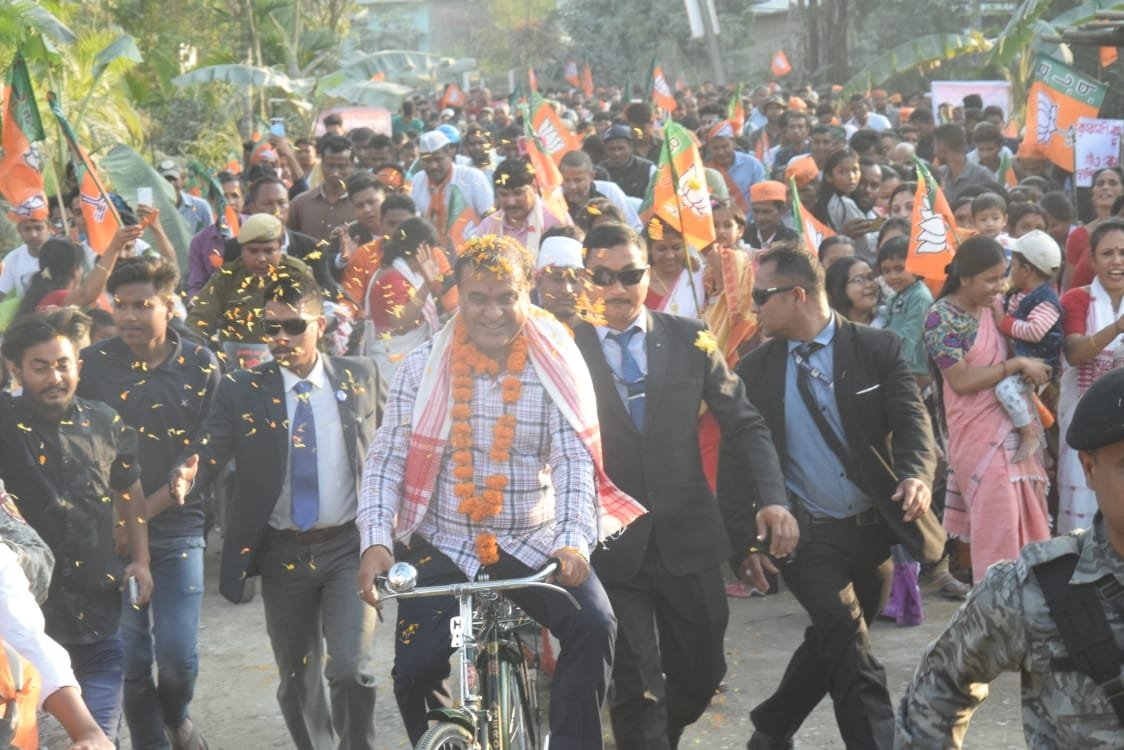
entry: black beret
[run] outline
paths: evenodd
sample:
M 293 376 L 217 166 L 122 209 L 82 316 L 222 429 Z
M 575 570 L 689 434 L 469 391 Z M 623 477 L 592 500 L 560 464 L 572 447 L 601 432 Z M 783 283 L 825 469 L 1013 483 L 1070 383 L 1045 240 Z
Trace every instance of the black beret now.
M 1078 403 L 1066 435 L 1067 442 L 1074 450 L 1090 451 L 1124 440 L 1124 368 L 1117 368 L 1104 375 L 1093 384 Z

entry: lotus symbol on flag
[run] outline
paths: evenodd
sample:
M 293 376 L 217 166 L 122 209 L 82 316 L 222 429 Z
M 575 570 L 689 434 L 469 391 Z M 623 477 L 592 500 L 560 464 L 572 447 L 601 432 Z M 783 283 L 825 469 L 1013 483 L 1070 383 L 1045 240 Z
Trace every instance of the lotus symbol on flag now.
M 36 211 L 41 211 L 47 207 L 47 203 L 44 195 L 40 193 L 29 197 L 17 206 L 12 208 L 12 213 L 21 217 L 31 217 Z
M 692 165 L 690 169 L 680 176 L 677 192 L 682 205 L 688 208 L 699 217 L 710 214 L 710 201 L 708 192 L 706 188 L 705 176 L 697 165 Z
M 553 123 L 549 120 L 545 120 L 538 126 L 538 136 L 543 142 L 545 153 L 552 154 L 564 149 L 566 146 L 565 142 L 560 133 L 558 133 Z
M 104 196 L 100 195 L 96 198 L 83 193 L 81 196 L 81 202 L 86 205 L 92 206 L 94 211 L 94 220 L 99 223 L 103 221 L 108 209 L 108 203 Z
M 656 76 L 653 82 L 653 86 L 655 90 L 659 95 L 671 97 L 672 94 L 666 81 L 662 75 Z
M 942 217 L 928 208 L 921 207 L 920 212 L 920 223 L 916 251 L 917 255 L 926 254 L 937 254 L 945 252 L 947 248 L 947 228 Z
M 1048 96 L 1041 91 L 1037 93 L 1036 108 L 1036 134 L 1038 143 L 1045 144 L 1053 137 L 1057 130 L 1058 105 Z
M 33 143 L 23 155 L 23 158 L 26 165 L 38 172 L 42 172 L 42 158 L 37 147 Z

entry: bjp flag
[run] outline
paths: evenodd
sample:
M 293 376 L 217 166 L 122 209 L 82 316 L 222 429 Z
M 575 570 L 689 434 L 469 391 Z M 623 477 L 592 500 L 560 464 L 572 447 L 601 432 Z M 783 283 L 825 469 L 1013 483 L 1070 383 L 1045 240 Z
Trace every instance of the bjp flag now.
M 52 92 L 48 97 L 50 108 L 58 123 L 71 154 L 71 158 L 79 185 L 81 209 L 86 224 L 88 243 L 98 255 L 105 251 L 121 226 L 120 218 L 86 151 L 78 144 L 77 137 L 65 116 L 55 96 Z
M 1097 117 L 1107 91 L 1107 87 L 1050 56 L 1039 54 L 1035 62 L 1035 79 L 1030 89 L 1026 121 L 1026 140 L 1041 145 L 1050 161 L 1066 171 L 1074 171 L 1074 146 L 1077 121 L 1082 117 Z
M 957 227 L 953 213 L 940 187 L 923 162 L 914 157 L 914 163 L 918 177 L 913 210 L 908 250 L 905 266 L 907 271 L 923 279 L 935 295 L 939 292 L 947 276 L 946 267 L 954 258 L 958 248 Z
M 651 82 L 651 101 L 667 113 L 671 113 L 676 109 L 677 103 L 664 74 L 661 66 L 654 66 L 652 71 Z
M 588 100 L 593 98 L 595 88 L 591 68 L 588 64 L 584 64 L 581 69 L 581 75 L 580 80 L 583 96 Z
M 796 182 L 795 177 L 791 177 L 789 182 L 793 227 L 800 238 L 805 250 L 814 257 L 818 257 L 818 249 L 823 240 L 832 236 L 836 233 L 813 216 L 802 204 Z
M 579 88 L 581 84 L 577 63 L 573 61 L 568 61 L 565 67 L 564 74 L 564 78 L 573 88 Z
M 774 76 L 778 77 L 782 77 L 792 72 L 792 68 L 784 51 L 776 51 L 771 60 L 771 71 Z
M 532 92 L 531 103 L 531 127 L 544 152 L 557 164 L 567 152 L 581 149 L 581 143 L 569 129 L 550 105 L 541 97 Z
M 44 140 L 45 136 L 24 59 L 18 52 L 8 73 L 8 83 L 3 93 L 3 118 L 1 140 L 4 155 L 0 159 L 0 193 L 10 205 L 9 217 L 13 223 L 32 218 L 46 221 L 48 210 L 41 167 L 41 156 L 33 142 Z
M 657 172 L 649 187 L 649 195 L 646 199 L 646 217 L 656 216 L 683 235 L 685 244 L 699 252 L 713 243 L 716 238 L 704 165 L 692 134 L 680 124 L 669 120 L 664 129 L 665 138 L 662 144 Z
M 525 139 L 524 143 L 527 157 L 534 172 L 535 181 L 540 193 L 544 205 L 561 223 L 570 223 L 569 210 L 562 192 L 562 177 L 558 166 L 543 149 L 538 137 L 528 122 L 525 126 Z
M 465 106 L 467 102 L 467 98 L 461 87 L 454 83 L 446 85 L 442 96 L 439 102 L 439 109 L 450 108 L 461 108 Z
M 727 108 L 727 118 L 734 127 L 735 133 L 740 134 L 745 126 L 746 115 L 742 93 L 742 84 L 739 82 L 734 93 L 729 102 Z

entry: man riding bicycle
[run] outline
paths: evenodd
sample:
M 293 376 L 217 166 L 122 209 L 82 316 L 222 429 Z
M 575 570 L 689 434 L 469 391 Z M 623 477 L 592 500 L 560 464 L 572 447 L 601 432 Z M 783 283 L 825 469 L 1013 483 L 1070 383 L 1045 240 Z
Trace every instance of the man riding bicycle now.
M 604 474 L 592 381 L 570 334 L 547 313 L 529 305 L 533 263 L 527 251 L 510 238 L 486 236 L 467 243 L 455 267 L 461 310 L 433 340 L 406 357 L 392 386 L 383 423 L 369 455 L 359 501 L 363 553 L 359 576 L 359 593 L 371 606 L 378 606 L 374 583 L 398 558 L 417 567 L 419 587 L 472 579 L 482 570 L 497 579 L 527 576 L 554 556 L 562 565 L 556 582 L 569 589 L 582 607 L 578 611 L 558 593 L 525 588 L 506 594 L 531 617 L 551 629 L 561 645 L 550 699 L 551 750 L 590 750 L 602 747 L 601 711 L 611 670 L 616 624 L 606 593 L 587 562 L 592 548 L 605 536 L 619 532 L 645 510 L 613 485 Z M 453 597 L 399 601 L 394 674 L 395 695 L 411 742 L 416 744 L 427 729 L 426 709 L 450 705 L 449 622 L 458 609 Z

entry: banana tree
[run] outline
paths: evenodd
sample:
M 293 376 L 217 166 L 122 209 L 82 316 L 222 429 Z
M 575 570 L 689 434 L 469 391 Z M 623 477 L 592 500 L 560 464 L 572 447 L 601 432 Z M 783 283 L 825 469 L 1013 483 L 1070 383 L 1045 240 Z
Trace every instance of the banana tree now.
M 844 99 L 854 93 L 860 93 L 882 84 L 899 74 L 922 66 L 956 58 L 965 55 L 990 50 L 992 43 L 978 33 L 966 34 L 933 34 L 919 37 L 889 50 L 846 82 L 841 95 Z

